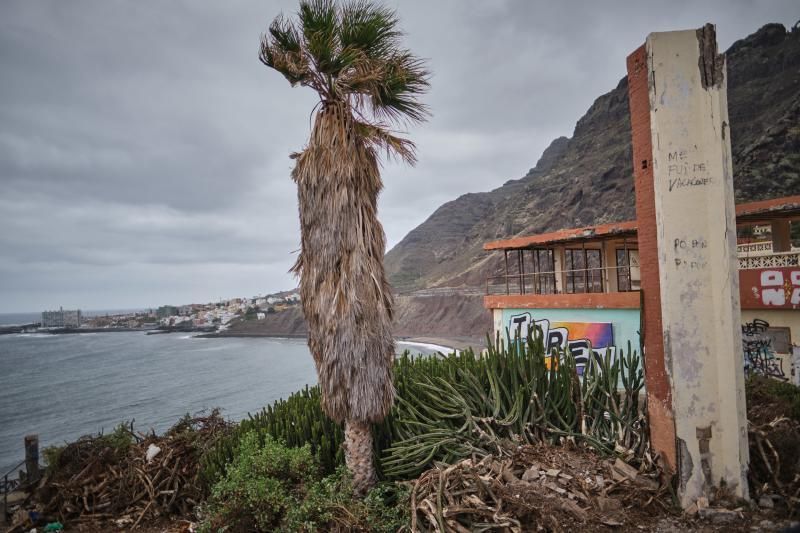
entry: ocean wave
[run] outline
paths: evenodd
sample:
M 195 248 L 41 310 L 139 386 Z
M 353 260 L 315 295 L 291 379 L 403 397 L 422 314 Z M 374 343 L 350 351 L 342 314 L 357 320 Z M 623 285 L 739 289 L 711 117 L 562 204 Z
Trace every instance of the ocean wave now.
M 447 354 L 454 352 L 458 354 L 461 351 L 451 347 L 436 344 L 419 342 L 407 341 L 397 341 L 397 344 L 420 347 L 433 351 L 437 352 L 441 352 Z

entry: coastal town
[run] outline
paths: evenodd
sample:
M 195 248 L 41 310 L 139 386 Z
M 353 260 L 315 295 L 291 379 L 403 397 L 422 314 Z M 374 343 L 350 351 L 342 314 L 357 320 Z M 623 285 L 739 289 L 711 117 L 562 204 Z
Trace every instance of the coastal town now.
M 85 314 L 79 309 L 63 309 L 43 311 L 39 322 L 6 326 L 0 326 L 0 333 L 66 333 L 128 331 L 144 331 L 150 333 L 166 333 L 174 331 L 189 331 L 220 334 L 225 332 L 233 325 L 239 322 L 264 320 L 269 314 L 281 313 L 300 304 L 300 295 L 294 291 L 284 291 L 272 294 L 221 300 L 215 303 L 175 305 L 163 305 L 153 309 L 101 314 Z

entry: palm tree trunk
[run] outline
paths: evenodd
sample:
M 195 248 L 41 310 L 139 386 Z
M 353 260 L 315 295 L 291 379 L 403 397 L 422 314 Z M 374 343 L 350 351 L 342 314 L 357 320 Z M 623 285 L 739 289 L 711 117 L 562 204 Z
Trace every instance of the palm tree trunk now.
M 353 477 L 353 483 L 354 491 L 357 496 L 363 496 L 375 483 L 377 478 L 374 467 L 372 449 L 373 444 L 370 424 L 358 420 L 348 419 L 345 423 L 345 458 L 346 464 Z

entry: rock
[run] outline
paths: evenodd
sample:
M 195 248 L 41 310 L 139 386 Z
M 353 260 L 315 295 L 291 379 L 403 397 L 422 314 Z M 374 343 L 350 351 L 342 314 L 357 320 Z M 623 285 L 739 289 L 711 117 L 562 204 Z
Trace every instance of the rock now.
M 757 526 L 753 526 L 750 528 L 759 531 L 776 531 L 777 529 L 776 524 L 769 520 L 761 520 Z
M 560 504 L 561 508 L 571 513 L 575 516 L 581 520 L 585 520 L 587 515 L 586 511 L 582 508 L 575 502 L 572 500 L 567 499 L 561 501 Z
M 519 482 L 519 480 L 510 469 L 503 469 L 502 474 L 503 479 L 507 482 L 510 483 Z
M 612 467 L 612 472 L 614 475 L 615 479 L 621 480 L 626 478 L 632 481 L 636 480 L 639 473 L 637 469 L 629 465 L 623 461 L 621 459 L 617 458 Z
M 116 527 L 123 528 L 130 525 L 134 523 L 135 521 L 131 516 L 127 515 L 126 515 L 118 519 L 112 521 L 118 526 Z
M 675 523 L 672 518 L 664 518 L 659 521 L 653 531 L 657 531 L 660 533 L 684 533 L 684 528 Z
M 597 505 L 600 511 L 605 512 L 607 511 L 618 510 L 622 508 L 622 505 L 620 501 L 614 498 L 600 496 L 597 499 Z
M 564 495 L 567 491 L 564 489 L 550 482 L 549 482 L 545 484 L 546 487 L 552 490 L 560 495 Z
M 660 486 L 659 482 L 649 477 L 645 476 L 638 476 L 635 481 L 636 484 L 649 491 L 654 492 L 658 490 Z
M 523 481 L 528 481 L 528 482 L 537 480 L 540 476 L 539 473 L 538 468 L 530 467 L 523 473 L 522 478 Z
M 701 508 L 699 511 L 699 516 L 704 519 L 716 524 L 729 524 L 741 519 L 742 515 L 735 511 L 719 508 Z
M 560 471 L 561 470 L 555 469 L 549 469 L 546 471 L 546 475 L 549 477 L 556 477 L 559 475 Z
M 767 495 L 762 495 L 759 499 L 758 503 L 759 507 L 767 509 L 771 509 L 774 508 L 774 503 L 771 497 Z

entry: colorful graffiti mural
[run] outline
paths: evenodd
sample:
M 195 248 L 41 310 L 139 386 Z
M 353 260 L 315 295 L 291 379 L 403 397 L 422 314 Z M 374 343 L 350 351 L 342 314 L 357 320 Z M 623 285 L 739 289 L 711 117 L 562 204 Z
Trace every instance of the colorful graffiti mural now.
M 739 271 L 740 279 L 740 288 L 741 306 L 745 309 L 800 309 L 800 268 L 794 267 L 784 267 L 782 268 L 750 269 Z
M 630 345 L 633 350 L 640 351 L 640 339 L 641 317 L 639 309 L 606 309 L 550 308 L 505 308 L 495 315 L 495 331 L 504 337 L 507 330 L 513 337 L 518 329 L 522 336 L 527 337 L 529 329 L 538 326 L 542 331 L 549 350 L 555 349 L 562 350 L 569 348 L 574 355 L 579 366 L 578 369 L 581 374 L 592 350 L 597 357 L 605 357 L 606 353 L 612 358 Z
M 562 353 L 568 349 L 575 359 L 578 373 L 582 374 L 591 354 L 602 359 L 610 351 L 612 358 L 615 354 L 613 330 L 613 326 L 610 322 L 600 323 L 596 322 L 590 323 L 585 322 L 553 321 L 546 319 L 534 320 L 530 312 L 524 312 L 511 316 L 508 325 L 509 331 L 513 337 L 519 334 L 521 338 L 527 337 L 532 328 L 537 328 L 541 329 L 546 348 L 549 353 L 556 350 Z

